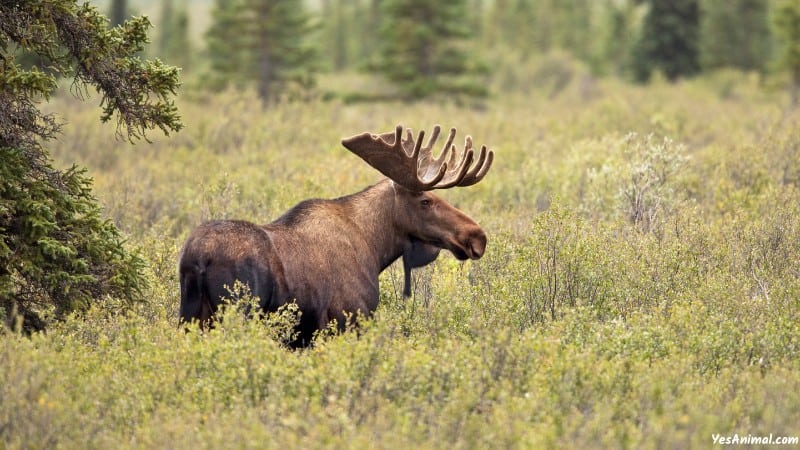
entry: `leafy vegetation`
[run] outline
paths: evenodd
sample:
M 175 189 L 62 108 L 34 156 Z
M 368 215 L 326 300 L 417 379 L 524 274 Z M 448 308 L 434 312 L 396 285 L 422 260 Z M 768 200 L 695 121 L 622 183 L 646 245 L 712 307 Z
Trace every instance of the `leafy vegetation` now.
M 724 94 L 715 79 L 634 88 L 609 80 L 599 81 L 588 98 L 577 76 L 554 99 L 546 85 L 520 96 L 492 98 L 479 111 L 444 102 L 345 104 L 337 102 L 277 103 L 266 109 L 247 92 L 185 98 L 180 105 L 188 128 L 170 140 L 156 136 L 130 153 L 99 124 L 92 107 L 61 95 L 48 108 L 69 111 L 70 126 L 54 149 L 55 160 L 86 165 L 95 176 L 95 193 L 147 263 L 145 301 L 124 312 L 114 297 L 98 297 L 83 317 L 72 317 L 42 334 L 24 337 L 7 330 L 0 336 L 0 441 L 5 448 L 177 447 L 484 448 L 647 448 L 712 446 L 712 434 L 797 435 L 800 418 L 800 184 L 798 114 L 779 110 L 776 99 L 748 76 L 732 76 Z M 293 352 L 279 344 L 293 316 L 291 309 L 265 323 L 245 319 L 232 309 L 211 333 L 181 332 L 177 326 L 178 286 L 175 264 L 180 245 L 191 228 L 208 218 L 235 217 L 266 223 L 303 198 L 343 196 L 379 179 L 379 175 L 339 146 L 340 137 L 366 130 L 389 130 L 399 122 L 417 129 L 439 123 L 455 126 L 496 150 L 493 171 L 477 186 L 442 193 L 486 227 L 490 242 L 484 259 L 463 264 L 446 255 L 417 275 L 412 299 L 402 299 L 402 269 L 393 266 L 382 275 L 381 307 L 358 333 L 322 337 L 312 349 Z
M 797 436 L 800 409 L 800 112 L 780 108 L 788 100 L 774 90 L 774 81 L 725 69 L 668 84 L 655 75 L 646 88 L 594 77 L 600 73 L 626 76 L 646 16 L 642 1 L 611 2 L 498 0 L 469 3 L 463 27 L 473 30 L 491 67 L 485 87 L 492 94 L 475 109 L 441 95 L 432 100 L 349 103 L 309 95 L 303 104 L 278 95 L 267 108 L 252 85 L 211 94 L 197 77 L 179 101 L 186 129 L 171 138 L 152 136 L 131 152 L 126 141 L 114 139 L 115 124 L 98 123 L 96 109 L 60 88 L 49 103 L 0 101 L 33 114 L 2 114 L 0 119 L 33 117 L 33 131 L 0 153 L 0 233 L 22 230 L 39 241 L 28 247 L 4 238 L 0 253 L 0 297 L 18 298 L 28 272 L 52 283 L 29 291 L 39 295 L 46 290 L 64 302 L 48 332 L 21 333 L 12 308 L 4 308 L 0 342 L 0 448 L 378 448 L 705 448 L 714 444 L 713 435 Z M 183 332 L 176 321 L 179 298 L 176 263 L 185 236 L 203 220 L 232 217 L 267 223 L 304 198 L 345 196 L 381 177 L 338 144 L 341 138 L 366 130 L 387 131 L 399 123 L 419 130 L 440 122 L 493 147 L 497 156 L 490 175 L 476 186 L 441 193 L 484 226 L 490 239 L 484 259 L 462 263 L 447 255 L 417 273 L 411 299 L 402 298 L 402 268 L 392 266 L 381 276 L 381 306 L 356 333 L 322 333 L 312 348 L 292 352 L 283 345 L 298 311 L 291 307 L 267 318 L 246 319 L 235 307 L 227 309 L 215 330 Z M 326 28 L 334 72 L 319 77 L 320 90 L 362 92 L 376 80 L 348 69 L 375 60 L 381 9 L 376 1 L 331 1 L 319 4 L 332 20 L 321 25 L 370 29 L 368 36 Z M 715 36 L 736 35 L 730 25 L 731 10 L 753 11 L 755 35 L 773 32 L 782 40 L 777 55 L 790 70 L 794 12 L 789 6 L 769 10 L 775 29 L 764 27 L 764 1 L 713 2 L 699 1 L 699 18 L 692 19 L 699 69 L 736 66 L 761 71 L 768 60 L 731 61 L 739 46 L 709 47 Z M 18 147 L 39 150 L 35 135 L 52 138 L 58 128 L 52 111 L 64 111 L 69 125 L 37 160 L 44 174 L 60 173 L 64 190 L 47 189 L 39 177 L 20 185 L 32 165 Z M 36 71 L 25 74 L 3 54 L 3 92 L 53 91 L 52 77 Z M 139 19 L 105 35 L 109 43 L 138 51 L 146 21 Z M 110 276 L 104 264 L 91 280 L 81 269 L 97 257 L 109 264 L 128 264 L 140 277 Z M 13 2 L 0 9 L 2 31 L 28 16 L 5 10 L 38 2 Z M 54 212 L 67 203 L 74 219 L 66 232 L 53 226 Z M 175 80 L 172 70 L 157 64 L 161 77 L 141 77 L 140 82 Z M 134 288 L 145 301 L 131 304 L 125 294 Z M 174 119 L 175 107 L 167 101 L 160 116 Z M 112 110 L 122 104 L 100 94 L 101 103 Z M 245 302 L 249 295 L 235 286 L 231 296 Z M 83 171 L 73 168 L 76 162 L 91 171 L 94 189 Z M 183 19 L 165 20 L 187 34 Z M 62 242 L 40 238 L 50 231 Z M 32 263 L 16 263 L 33 251 Z M 33 305 L 48 320 L 49 309 Z M 44 55 L 57 62 L 62 53 Z
M 0 187 L 0 321 L 14 321 L 19 316 L 25 329 L 43 329 L 50 320 L 63 318 L 71 312 L 85 311 L 95 298 L 109 294 L 134 301 L 140 295 L 143 282 L 139 272 L 144 263 L 138 255 L 125 251 L 119 230 L 103 217 L 91 190 L 91 181 L 83 170 L 74 165 L 66 169 L 55 169 L 43 142 L 54 139 L 62 128 L 54 114 L 42 114 L 37 103 L 50 98 L 57 88 L 56 74 L 74 78 L 73 91 L 82 94 L 92 85 L 101 93 L 102 122 L 117 118 L 117 132 L 131 140 L 143 137 L 146 130 L 158 127 L 165 133 L 179 130 L 182 126 L 171 98 L 178 86 L 177 69 L 157 61 L 144 61 L 137 56 L 147 39 L 146 33 L 149 23 L 146 18 L 133 19 L 118 27 L 109 28 L 106 19 L 87 3 L 80 6 L 73 0 L 6 2 L 0 5 Z M 24 52 L 37 55 L 40 63 L 26 69 L 15 58 Z

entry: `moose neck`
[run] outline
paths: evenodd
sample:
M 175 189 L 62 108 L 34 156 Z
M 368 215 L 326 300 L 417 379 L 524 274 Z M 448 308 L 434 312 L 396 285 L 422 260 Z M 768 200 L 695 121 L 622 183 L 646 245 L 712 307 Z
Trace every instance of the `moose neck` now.
M 343 198 L 343 201 L 351 211 L 350 218 L 368 240 L 372 251 L 381 271 L 401 256 L 408 237 L 397 232 L 395 224 L 395 189 L 392 181 L 386 179 L 360 192 Z

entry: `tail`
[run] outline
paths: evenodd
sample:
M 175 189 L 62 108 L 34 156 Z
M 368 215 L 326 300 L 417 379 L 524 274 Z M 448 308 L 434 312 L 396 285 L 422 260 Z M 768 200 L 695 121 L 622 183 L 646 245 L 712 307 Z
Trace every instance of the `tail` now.
M 180 285 L 181 295 L 179 317 L 180 323 L 189 323 L 193 321 L 197 321 L 202 322 L 208 319 L 209 314 L 208 295 L 207 289 L 205 289 L 205 267 L 194 266 L 187 268 L 182 268 L 180 272 Z

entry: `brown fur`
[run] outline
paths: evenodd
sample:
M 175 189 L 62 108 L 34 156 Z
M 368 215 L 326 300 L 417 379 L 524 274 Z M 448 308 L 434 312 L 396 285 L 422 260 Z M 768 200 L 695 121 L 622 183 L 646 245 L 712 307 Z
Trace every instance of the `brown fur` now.
M 441 248 L 448 249 L 459 259 L 480 258 L 485 250 L 486 237 L 482 229 L 465 214 L 430 192 L 412 192 L 387 179 L 358 193 L 332 200 L 309 200 L 302 202 L 270 224 L 260 226 L 244 221 L 214 221 L 203 224 L 192 232 L 184 245 L 179 264 L 181 291 L 180 319 L 184 322 L 195 320 L 205 323 L 217 309 L 223 297 L 229 296 L 225 286 L 233 286 L 235 279 L 247 284 L 263 310 L 272 311 L 289 302 L 296 301 L 301 313 L 297 345 L 306 345 L 316 330 L 326 327 L 331 320 L 336 320 L 340 330 L 344 327 L 347 313 L 368 315 L 377 308 L 379 295 L 378 276 L 392 262 L 403 255 L 406 270 L 428 264 L 436 258 Z

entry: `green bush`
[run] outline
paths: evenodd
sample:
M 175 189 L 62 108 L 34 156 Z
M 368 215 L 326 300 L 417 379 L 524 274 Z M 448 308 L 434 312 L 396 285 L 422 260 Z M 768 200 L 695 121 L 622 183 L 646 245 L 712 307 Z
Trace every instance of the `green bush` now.
M 22 337 L 7 330 L 0 337 L 0 446 L 7 448 L 156 448 L 285 447 L 372 448 L 703 448 L 713 446 L 712 434 L 795 435 L 800 421 L 800 216 L 797 185 L 788 174 L 799 117 L 779 112 L 770 98 L 741 85 L 737 98 L 722 98 L 701 81 L 675 85 L 655 84 L 643 90 L 600 80 L 598 97 L 586 102 L 564 94 L 551 101 L 492 100 L 486 109 L 474 111 L 447 104 L 285 103 L 264 110 L 246 102 L 247 92 L 198 97 L 180 106 L 191 126 L 173 140 L 156 139 L 134 152 L 119 151 L 111 159 L 96 151 L 107 139 L 87 107 L 73 109 L 72 126 L 53 153 L 60 162 L 77 159 L 95 174 L 95 193 L 145 261 L 144 301 L 123 311 L 120 298 L 102 296 L 81 317 L 72 316 L 45 333 Z M 433 265 L 415 270 L 413 296 L 402 298 L 402 267 L 392 266 L 381 275 L 381 304 L 373 317 L 348 334 L 323 333 L 312 348 L 291 352 L 283 343 L 293 317 L 291 309 L 269 319 L 249 318 L 230 307 L 213 330 L 184 332 L 177 319 L 179 292 L 176 267 L 179 249 L 191 228 L 208 218 L 233 217 L 267 223 L 303 198 L 345 196 L 381 178 L 337 144 L 342 137 L 366 130 L 385 131 L 400 123 L 418 130 L 439 122 L 494 148 L 496 164 L 485 180 L 470 188 L 438 192 L 485 227 L 489 241 L 484 258 L 462 263 L 444 253 Z M 641 203 L 631 203 L 625 193 L 652 179 Z M 630 218 L 631 204 L 656 214 L 647 224 Z

